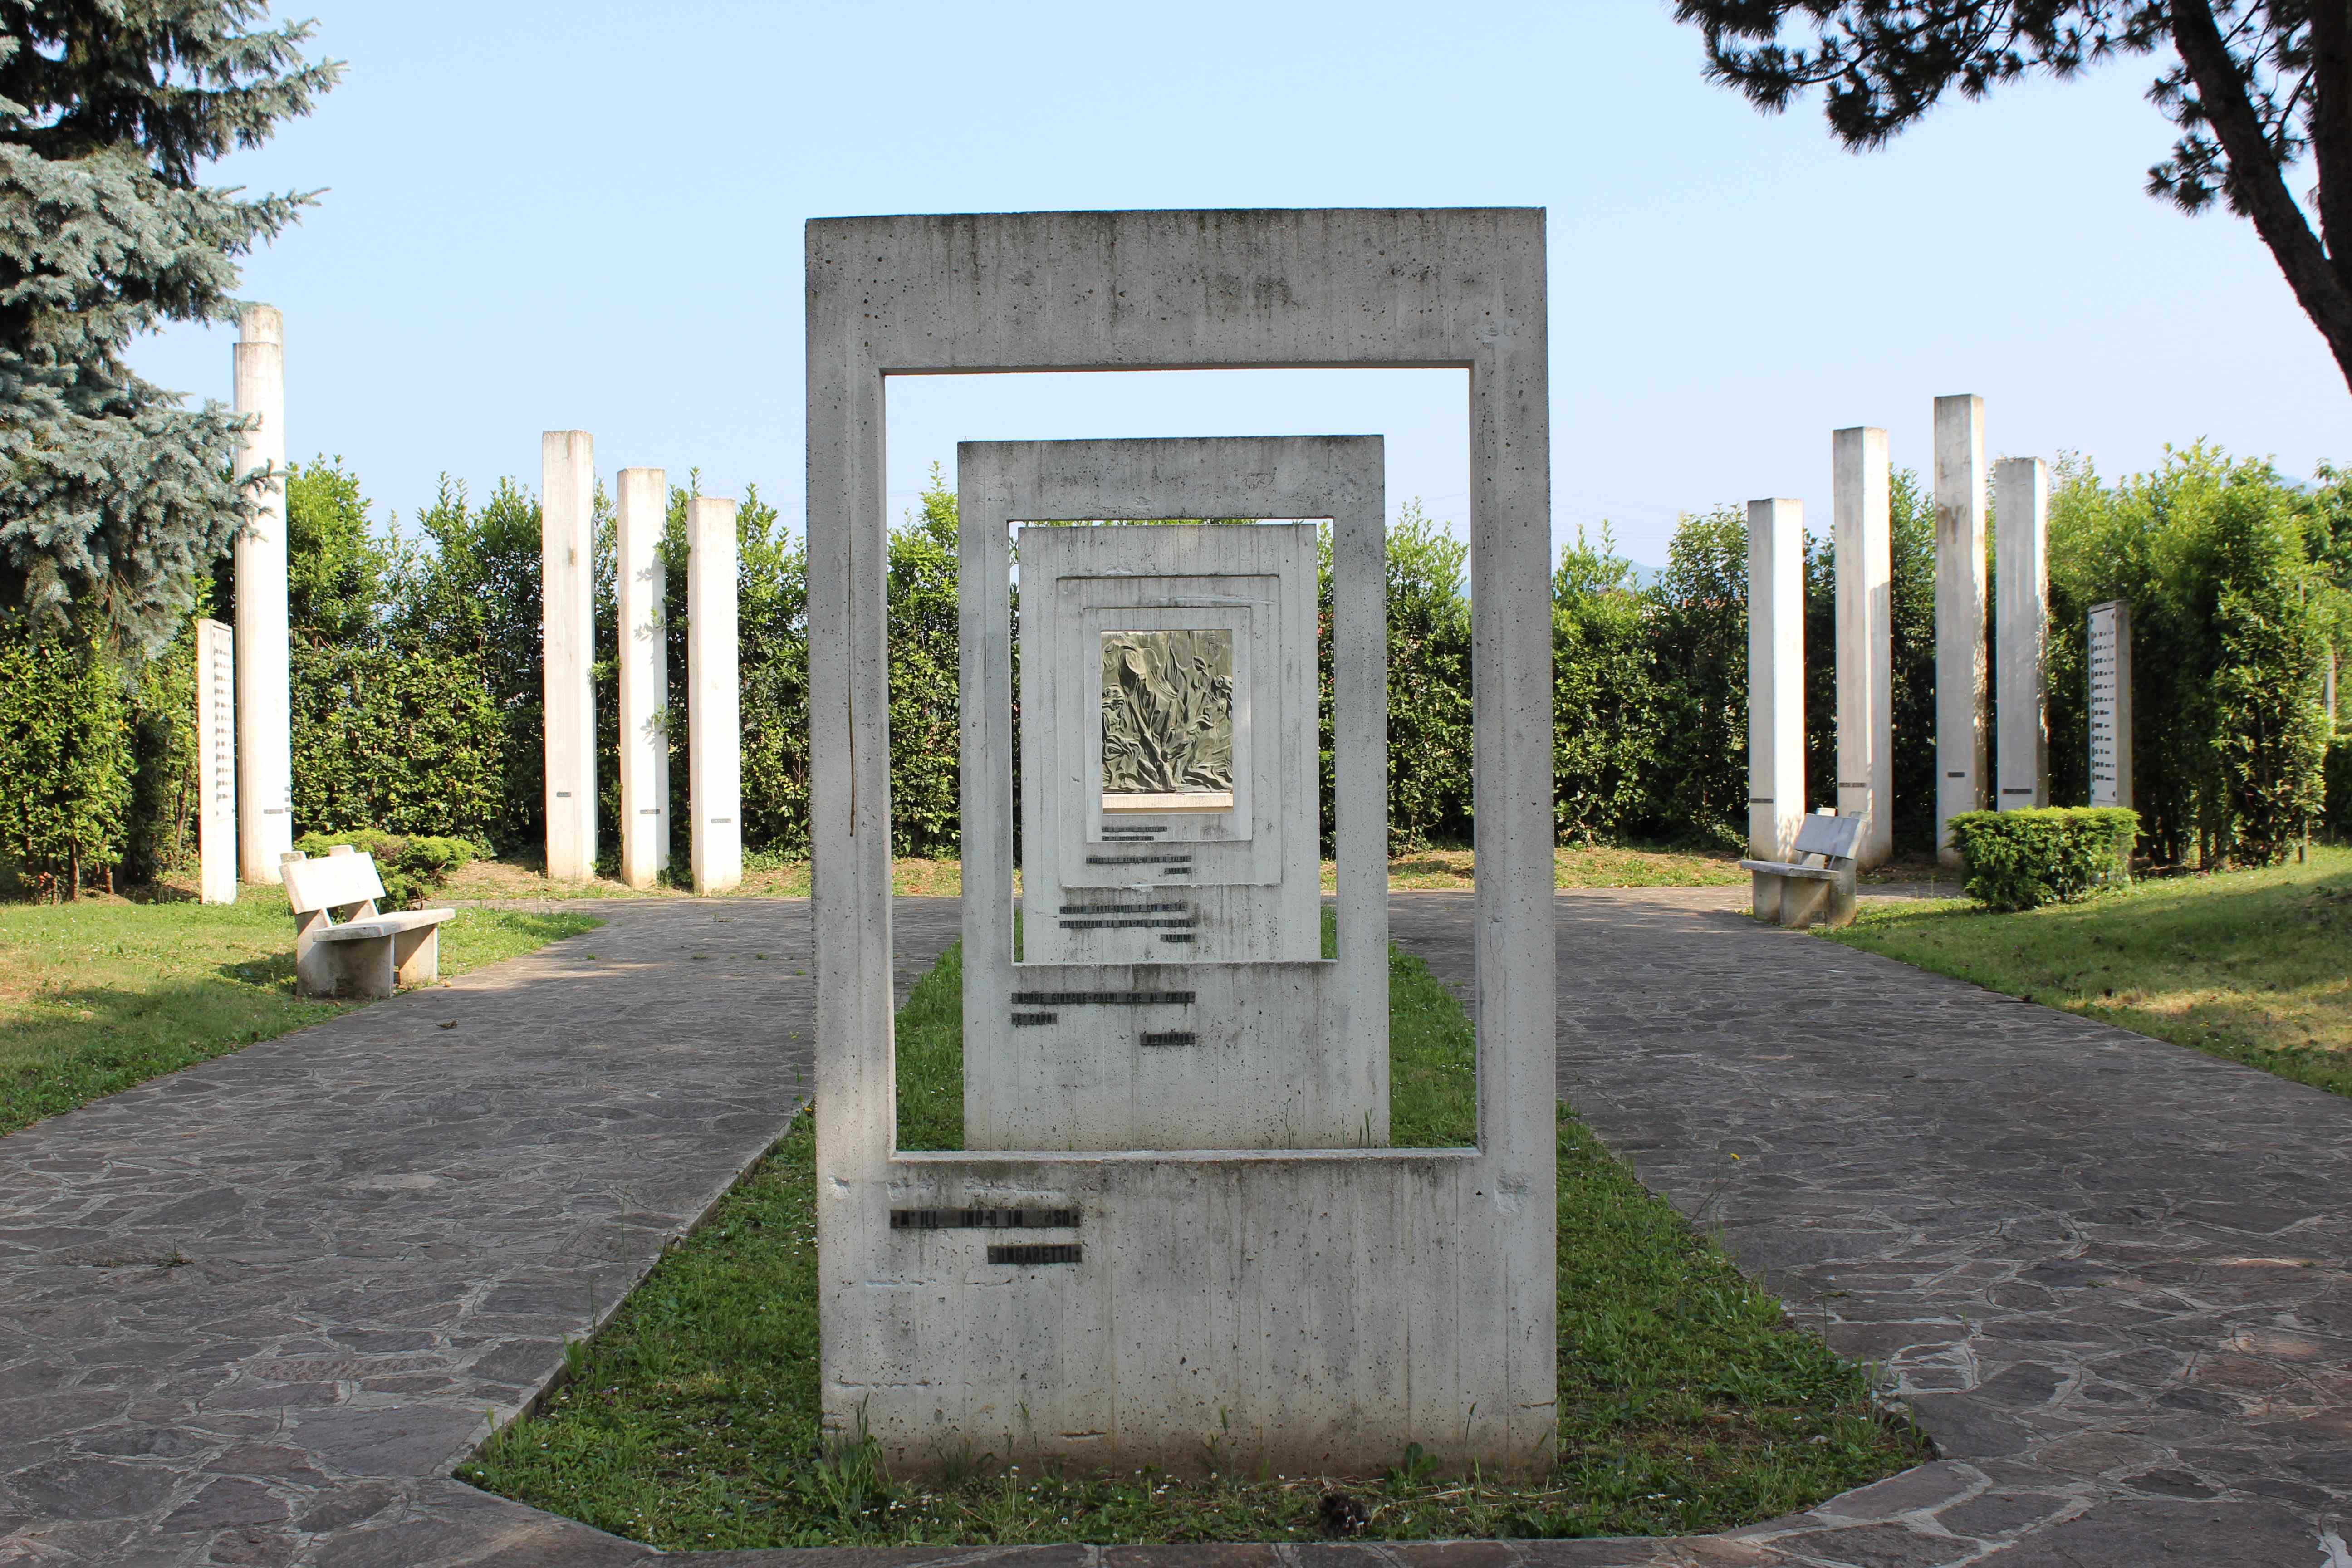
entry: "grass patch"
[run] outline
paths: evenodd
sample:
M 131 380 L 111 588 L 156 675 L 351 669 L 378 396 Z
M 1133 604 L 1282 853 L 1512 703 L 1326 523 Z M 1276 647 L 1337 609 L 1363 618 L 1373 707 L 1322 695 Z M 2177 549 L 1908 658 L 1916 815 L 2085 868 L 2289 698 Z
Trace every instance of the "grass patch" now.
M 2341 1093 L 2352 1095 L 2352 850 L 2317 847 L 2304 864 L 2154 879 L 2076 904 L 2001 914 L 1952 900 L 1873 910 L 1830 939 Z
M 1748 876 L 1737 868 L 1738 852 L 1643 848 L 1592 845 L 1559 846 L 1554 849 L 1555 889 L 1563 889 L 1664 887 L 1728 886 L 1747 883 Z M 1475 853 L 1467 849 L 1432 849 L 1391 860 L 1389 885 L 1392 890 L 1466 889 L 1475 887 Z M 1326 864 L 1325 890 L 1334 887 L 1330 868 Z
M 86 899 L 61 905 L 0 905 L 0 1133 L 119 1090 L 363 1005 L 305 1000 L 294 994 L 292 919 L 282 890 L 248 888 L 233 906 Z M 466 910 L 441 928 L 440 966 L 444 977 L 525 952 L 602 923 L 586 916 Z
M 1916 1431 L 1878 1413 L 1866 1373 L 1801 1329 L 1562 1109 L 1558 1142 L 1560 1465 L 1541 1485 L 1506 1486 L 1449 1477 L 1443 1458 L 1410 1449 L 1380 1477 L 1104 1475 L 1007 1465 L 976 1453 L 951 1476 L 903 1481 L 880 1473 L 872 1445 L 826 1440 L 820 1432 L 814 1133 L 807 1112 L 698 1228 L 664 1256 L 601 1333 L 570 1352 L 570 1375 L 541 1409 L 499 1434 L 458 1474 L 477 1486 L 668 1550 L 803 1546 L 1315 1540 L 1325 1492 L 1340 1486 L 1371 1514 L 1364 1534 L 1384 1540 L 1676 1533 L 1728 1528 L 1798 1510 L 1928 1458 Z M 1457 1002 L 1416 957 L 1391 959 L 1392 1120 L 1400 1142 L 1455 1143 L 1470 1137 L 1471 1028 Z M 961 1145 L 960 956 L 953 948 L 912 990 L 898 1020 L 900 1146 Z

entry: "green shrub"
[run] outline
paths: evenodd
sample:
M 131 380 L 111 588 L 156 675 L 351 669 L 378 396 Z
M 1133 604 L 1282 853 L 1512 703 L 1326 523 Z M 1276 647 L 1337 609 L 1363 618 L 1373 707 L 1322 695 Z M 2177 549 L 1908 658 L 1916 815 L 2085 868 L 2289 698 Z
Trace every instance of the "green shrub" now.
M 51 900 L 75 898 L 89 873 L 109 874 L 122 858 L 125 821 L 133 796 L 127 694 L 121 676 L 92 641 L 68 634 L 37 635 L 19 626 L 0 629 L 0 852 L 25 892 Z
M 2137 814 L 2120 808 L 2066 807 L 1958 814 L 1950 819 L 1952 837 L 1967 865 L 1969 895 L 1996 910 L 2025 910 L 2049 902 L 2074 901 L 2099 889 L 2128 881 L 2131 854 L 2138 835 Z
M 459 837 L 397 835 L 372 828 L 359 828 L 332 834 L 315 832 L 303 836 L 294 847 L 313 857 L 327 855 L 334 846 L 345 844 L 373 858 L 386 893 L 382 907 L 415 908 L 426 895 L 442 885 L 450 873 L 489 852 L 484 847 Z

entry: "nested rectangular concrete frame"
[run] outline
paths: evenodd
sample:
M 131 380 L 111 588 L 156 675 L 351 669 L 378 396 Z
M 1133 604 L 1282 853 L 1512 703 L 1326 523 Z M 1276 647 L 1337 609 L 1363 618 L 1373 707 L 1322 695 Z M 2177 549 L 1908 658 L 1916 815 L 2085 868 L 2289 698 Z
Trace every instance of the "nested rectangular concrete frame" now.
M 967 1149 L 1362 1148 L 1388 1143 L 1383 444 L 1378 436 L 968 443 L 959 447 L 965 855 L 963 974 Z M 1234 805 L 1226 812 L 1105 815 L 1100 783 L 1099 638 L 1106 630 L 1221 626 L 1234 634 Z M 997 636 L 1007 615 L 1008 523 L 1191 517 L 1332 519 L 1336 784 L 1341 821 L 1370 812 L 1371 830 L 1349 832 L 1338 874 L 1340 945 L 1336 964 L 1320 959 L 1314 526 L 1307 524 L 1024 528 L 1020 531 L 1024 962 L 1014 964 L 1009 836 L 1000 843 L 971 826 L 1012 818 L 1011 648 Z M 1016 997 L 1044 994 L 1184 995 L 1189 1001 L 1016 1008 Z M 1127 925 L 1064 916 L 1069 898 L 1089 911 L 1121 900 L 1160 911 Z
M 1375 1469 L 1415 1439 L 1453 1465 L 1521 1474 L 1549 1467 L 1555 1450 L 1555 1114 L 1549 467 L 1544 215 L 1534 208 L 1412 211 L 1112 212 L 815 220 L 807 227 L 810 611 L 818 1003 L 817 1164 L 824 1414 L 833 1430 L 866 1424 L 891 1464 L 923 1470 L 966 1439 L 1002 1454 L 1055 1453 L 1077 1464 L 1197 1466 L 1210 1439 L 1239 1464 L 1338 1473 Z M 925 1152 L 894 1149 L 884 394 L 888 374 L 1249 367 L 1462 367 L 1468 371 L 1477 824 L 1478 1145 L 1464 1150 Z M 1077 1263 L 1025 1268 L 984 1262 L 986 1231 L 891 1228 L 892 1209 L 1076 1208 L 1076 1227 L 1027 1233 L 1079 1247 Z M 1337 825 L 1341 859 L 1386 852 L 1356 841 L 1377 819 L 1342 802 Z M 1007 864 L 1007 845 L 971 843 L 977 866 Z

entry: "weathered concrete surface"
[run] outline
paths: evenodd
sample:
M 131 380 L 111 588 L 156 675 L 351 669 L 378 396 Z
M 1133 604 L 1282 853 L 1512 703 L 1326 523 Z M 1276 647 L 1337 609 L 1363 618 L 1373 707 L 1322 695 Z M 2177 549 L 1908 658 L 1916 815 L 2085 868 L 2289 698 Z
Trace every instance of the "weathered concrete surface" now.
M 1998 569 L 1998 810 L 2041 808 L 2048 804 L 2045 652 L 2048 634 L 2047 472 L 2042 458 L 2002 458 L 1995 467 Z
M 1560 1084 L 1651 1184 L 1711 1226 L 1843 1351 L 1880 1360 L 1902 1380 L 1943 1458 L 1806 1513 L 1729 1536 L 1680 1541 L 717 1553 L 689 1561 L 719 1565 L 1181 1564 L 1916 1565 L 2334 1564 L 2325 1533 L 2352 1541 L 2347 1352 L 2352 1345 L 2352 1102 L 1747 920 L 1736 889 L 1559 894 Z M 590 906 L 614 923 L 525 959 L 267 1043 L 0 1140 L 0 1563 L 651 1564 L 655 1553 L 447 1479 L 478 1435 L 556 1371 L 562 1343 L 601 1312 L 782 1124 L 806 1059 L 806 906 L 736 900 Z M 1432 892 L 1392 900 L 1395 933 L 1453 979 L 1468 973 L 1471 900 Z M 894 958 L 900 993 L 957 928 L 952 901 L 899 900 Z
M 1892 857 L 1891 498 L 1887 431 L 1874 427 L 1850 427 L 1832 432 L 1832 533 L 1835 555 L 1836 797 L 1838 814 L 1862 817 L 1864 825 L 1858 863 L 1864 871 L 1882 865 Z
M 1950 816 L 1982 808 L 1986 799 L 1988 745 L 1986 461 L 1983 399 L 1974 394 L 1937 396 L 1934 401 L 1933 493 L 1936 519 L 1936 590 L 1937 842 L 1940 863 L 1956 869 L 1962 861 L 1947 828 Z
M 650 889 L 668 864 L 670 834 L 669 769 L 671 741 L 667 668 L 666 570 L 658 553 L 667 517 L 667 485 L 663 468 L 631 468 L 619 470 L 615 487 L 617 658 L 617 759 L 620 790 L 620 879 L 632 889 Z
M 705 896 L 735 889 L 742 881 L 737 507 L 734 500 L 695 496 L 687 507 L 688 616 L 688 643 L 690 867 L 695 893 Z
M 280 471 L 258 491 L 257 512 L 235 542 L 237 805 L 239 876 L 247 884 L 277 883 L 280 856 L 292 846 L 289 625 L 285 468 L 287 459 L 282 316 L 276 307 L 257 304 L 247 307 L 240 315 L 240 340 L 234 349 L 235 410 L 257 421 L 239 434 L 235 471 L 240 478 L 260 468 Z
M 545 431 L 541 454 L 543 784 L 547 876 L 556 881 L 582 882 L 593 876 L 597 856 L 595 780 L 596 731 L 593 687 L 593 500 L 595 486 L 593 439 L 587 431 Z
M 921 1188 L 923 1155 L 893 1155 L 887 1000 L 890 770 L 884 437 L 886 380 L 896 374 L 1198 367 L 1468 366 L 1475 792 L 1482 859 L 1476 891 L 1477 969 L 1489 1038 L 1478 1072 L 1480 1146 L 1470 1154 L 1421 1155 L 1395 1218 L 1444 1217 L 1424 1268 L 1453 1282 L 1427 1298 L 1467 1387 L 1492 1383 L 1507 1392 L 1465 1411 L 1453 1453 L 1505 1474 L 1545 1466 L 1554 1436 L 1556 1289 L 1549 1061 L 1553 1039 L 1549 430 L 1546 219 L 1539 208 L 1076 212 L 825 218 L 806 226 L 807 520 L 813 831 L 819 1013 L 817 1184 L 825 1422 L 839 1430 L 866 1415 L 878 1433 L 929 1400 L 892 1373 L 868 1330 L 891 1321 L 864 1263 L 887 1238 L 890 1211 Z M 1289 1237 L 1309 1233 L 1324 1185 L 1305 1157 L 1226 1188 L 1249 1201 L 1204 1215 L 1198 1235 L 1242 1253 L 1250 1219 L 1278 1219 Z M 1150 1202 L 1181 1203 L 1172 1175 L 1138 1166 Z M 990 1181 L 1053 1183 L 1056 1173 L 1003 1163 Z M 1107 1183 L 1113 1155 L 1097 1155 L 1085 1181 Z
M 538 1531 L 544 1518 L 437 1479 L 554 1375 L 565 1339 L 585 1333 L 782 1129 L 812 1078 L 806 901 L 575 903 L 611 923 L 524 957 L 189 1068 L 0 1139 L 0 1563 L 374 1562 L 431 1563 L 444 1507 L 467 1522 L 449 1551 L 492 1540 L 509 1513 Z M 901 988 L 956 934 L 954 900 L 906 900 L 898 915 Z
M 1761 498 L 1748 502 L 1749 857 L 1770 861 L 1788 860 L 1806 810 L 1803 767 L 1804 683 L 1803 631 L 1803 512 L 1801 500 Z M 1754 912 L 1762 917 L 1778 912 L 1778 900 L 1760 879 L 1755 887 Z

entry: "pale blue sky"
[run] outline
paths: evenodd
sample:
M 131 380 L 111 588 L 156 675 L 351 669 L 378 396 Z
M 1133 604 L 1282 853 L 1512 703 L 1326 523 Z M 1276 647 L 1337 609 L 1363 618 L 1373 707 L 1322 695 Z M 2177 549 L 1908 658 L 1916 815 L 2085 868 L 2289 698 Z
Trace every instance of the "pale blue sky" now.
M 344 455 L 381 508 L 413 515 L 445 470 L 481 495 L 501 473 L 534 483 L 541 429 L 590 429 L 603 475 L 633 464 L 700 469 L 710 494 L 755 481 L 797 527 L 802 507 L 802 223 L 833 214 L 1121 207 L 1530 205 L 1550 209 L 1555 535 L 1611 521 L 1627 554 L 1658 563 L 1677 512 L 1766 494 L 1797 495 L 1826 528 L 1830 430 L 1859 422 L 1889 426 L 1895 463 L 1925 469 L 1933 396 L 1980 392 L 1996 454 L 2088 453 L 2105 472 L 2135 470 L 2200 436 L 2305 475 L 2321 458 L 2352 458 L 2352 398 L 2247 224 L 2223 215 L 2189 219 L 2140 192 L 2171 132 L 2145 100 L 2148 59 L 1945 106 L 1884 153 L 1853 155 L 1832 144 L 1813 105 L 1772 120 L 1701 79 L 1701 44 L 1654 0 L 1465 7 L 1420 5 L 967 5 L 317 0 L 318 48 L 349 61 L 347 83 L 265 150 L 230 159 L 215 176 L 256 188 L 330 187 L 305 223 L 250 262 L 244 292 L 285 310 L 291 450 Z M 1465 489 L 1458 372 L 934 379 L 895 384 L 889 438 L 894 510 L 961 438 L 1377 431 L 1390 438 L 1390 493 L 1459 521 Z M 227 396 L 233 330 L 176 331 L 138 350 L 144 372 L 194 395 Z

